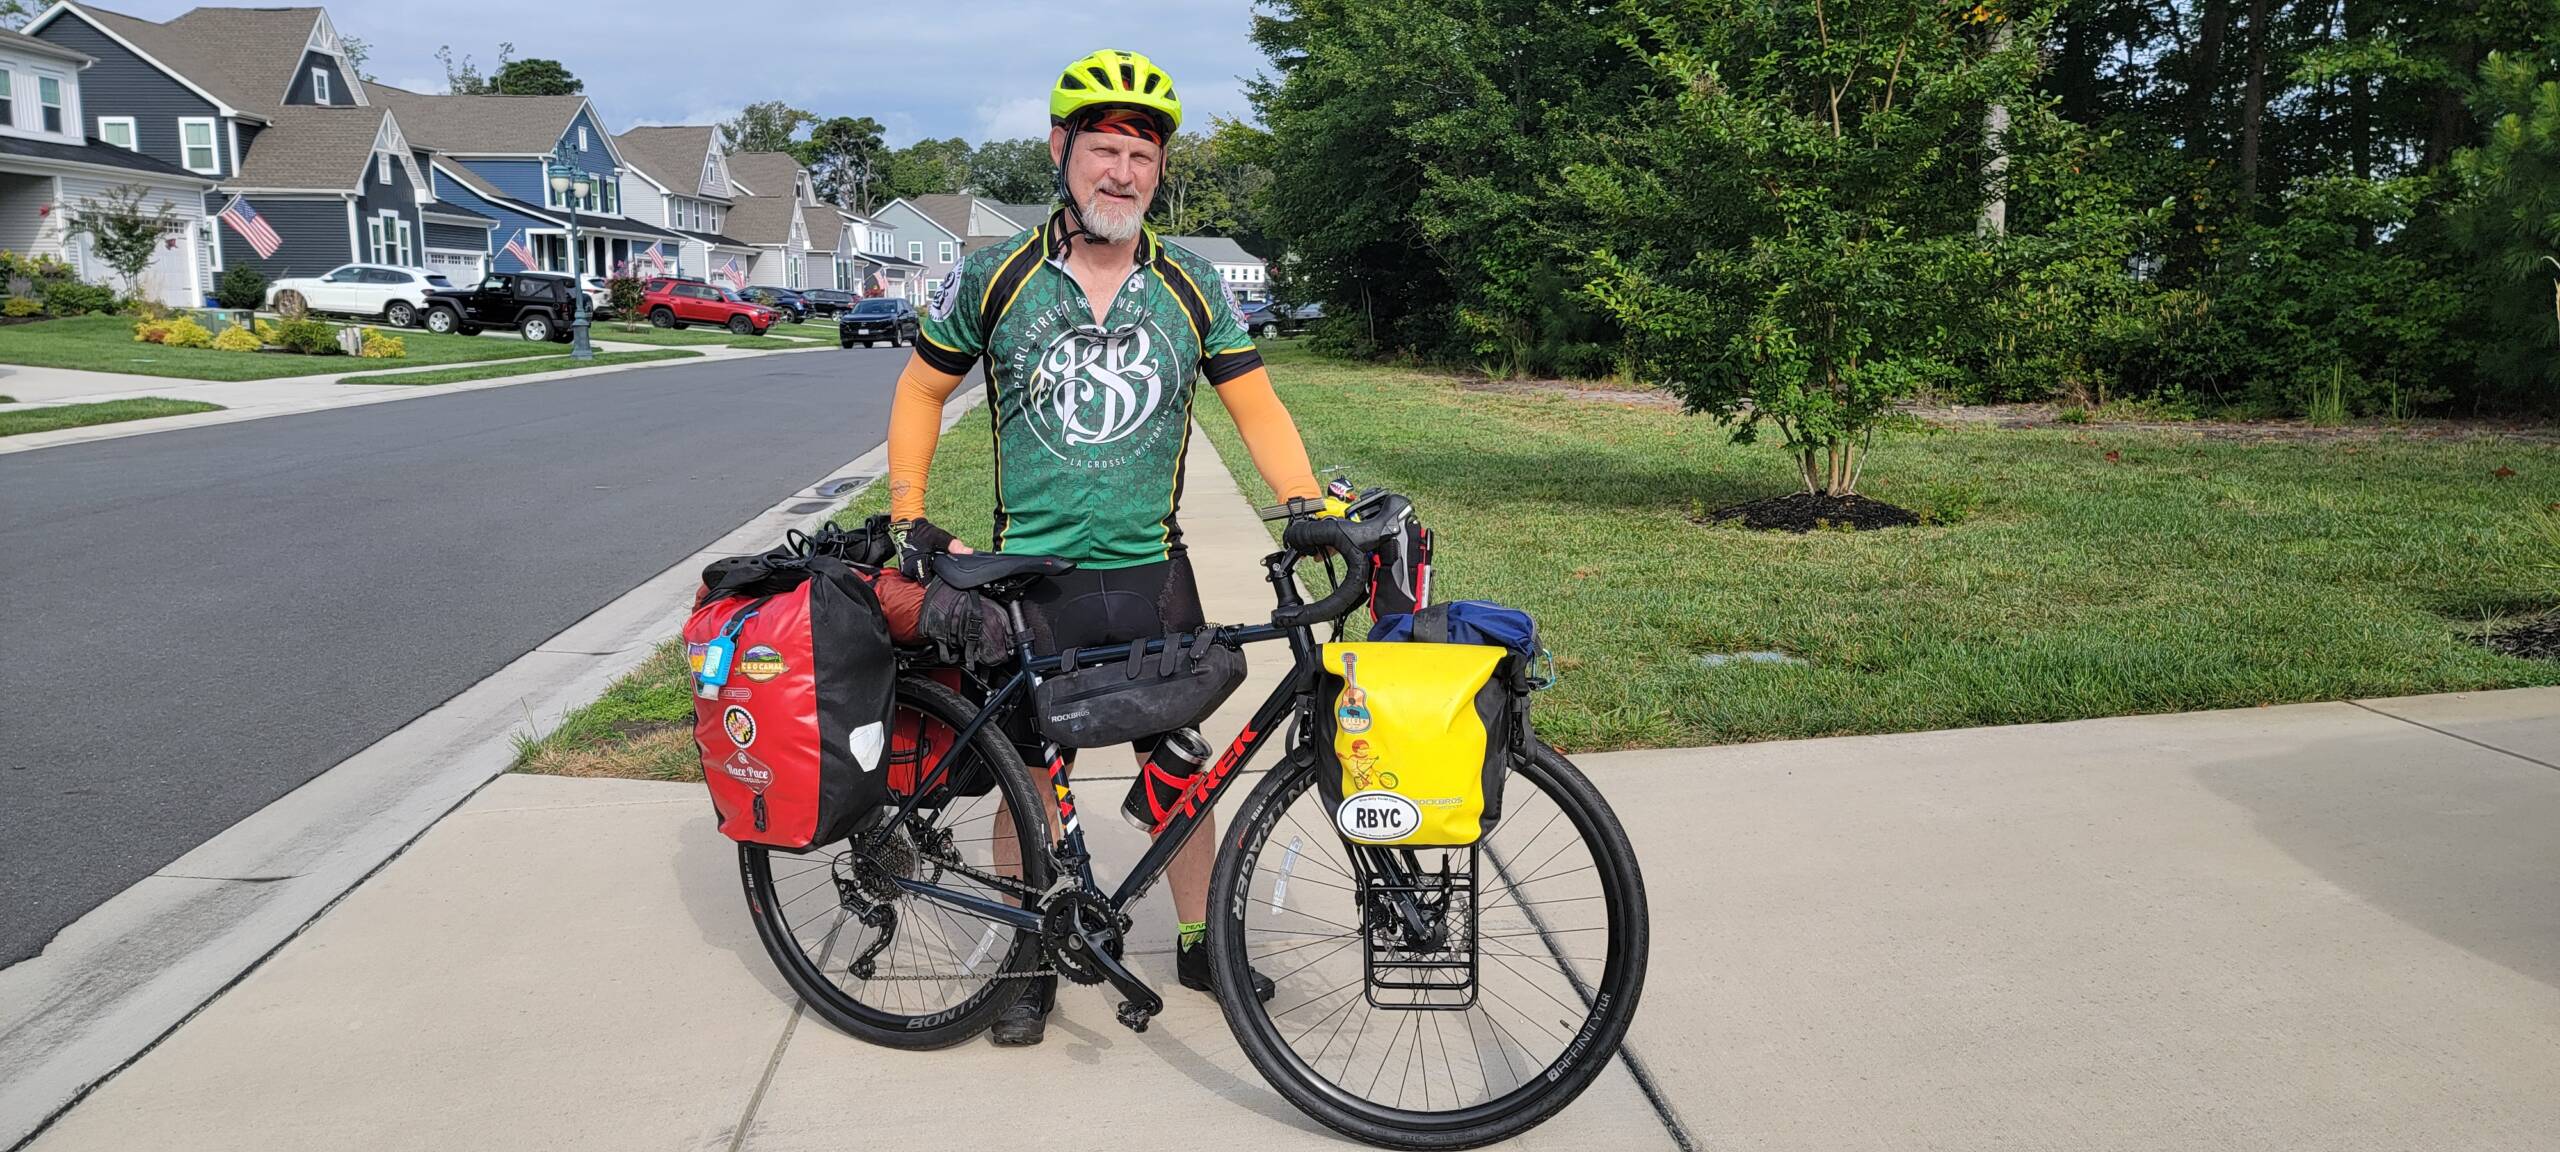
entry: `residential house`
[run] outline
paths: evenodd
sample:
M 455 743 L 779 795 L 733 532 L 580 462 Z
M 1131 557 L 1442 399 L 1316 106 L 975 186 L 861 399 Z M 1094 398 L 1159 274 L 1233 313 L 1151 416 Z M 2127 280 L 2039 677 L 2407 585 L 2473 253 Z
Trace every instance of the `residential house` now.
M 1211 263 L 1217 268 L 1222 284 L 1232 298 L 1246 304 L 1265 302 L 1271 297 L 1266 263 L 1229 238 L 1196 236 L 1166 236 L 1165 242 L 1178 246 Z
M 628 270 L 635 255 L 652 247 L 679 245 L 684 237 L 650 220 L 659 209 L 653 196 L 640 214 L 626 211 L 622 189 L 626 166 L 591 103 L 584 96 L 430 95 L 375 83 L 372 95 L 399 115 L 411 136 L 431 152 L 432 195 L 492 219 L 495 224 L 489 271 L 547 270 L 609 275 Z M 575 190 L 554 190 L 549 168 L 562 155 L 571 170 L 586 177 L 587 192 L 572 206 Z M 571 253 L 573 227 L 581 250 Z
M 626 212 L 679 234 L 682 240 L 666 253 L 669 272 L 701 278 L 734 259 L 741 270 L 753 264 L 756 248 L 723 232 L 733 199 L 726 160 L 720 148 L 717 130 L 710 126 L 637 127 L 614 138 L 625 165 Z
M 206 293 L 201 204 L 215 180 L 133 150 L 133 124 L 118 121 L 114 142 L 89 136 L 81 73 L 96 61 L 85 53 L 12 31 L 0 30 L 0 250 L 56 256 L 68 260 L 85 280 L 112 280 L 108 269 L 89 255 L 87 238 L 67 239 L 67 222 L 84 201 L 103 200 L 124 188 L 141 190 L 146 208 L 169 208 L 187 223 L 146 269 L 139 286 L 146 297 L 171 305 L 197 305 Z
M 1015 204 L 995 203 L 994 207 L 997 212 L 1026 230 L 1044 224 L 1057 207 L 1052 204 Z
M 876 214 L 875 220 L 895 233 L 900 255 L 921 265 L 927 295 L 972 252 L 1004 242 L 1047 219 L 1044 211 L 1025 224 L 1004 205 L 979 196 L 934 194 L 896 200 Z
M 424 266 L 433 222 L 438 244 L 450 250 L 486 250 L 485 234 L 496 223 L 465 207 L 438 204 L 402 122 L 357 79 L 326 10 L 315 8 L 198 8 L 159 23 L 64 0 L 29 22 L 27 34 L 94 60 L 83 73 L 84 117 L 101 140 L 216 182 L 198 201 L 205 228 L 193 242 L 199 264 L 193 280 L 207 291 L 220 271 L 236 263 L 256 268 L 271 278 L 316 274 L 357 259 Z M 224 214 L 236 201 L 245 210 Z
M 901 257 L 896 233 L 873 217 L 856 233 L 859 251 L 857 259 L 858 279 L 851 289 L 865 294 L 901 298 L 918 305 L 926 303 L 923 264 Z
M 740 152 L 727 155 L 734 204 L 728 216 L 727 234 L 755 247 L 757 255 L 747 274 L 746 283 L 794 289 L 824 285 L 808 283 L 806 264 L 810 241 L 802 209 L 819 205 L 810 174 L 792 155 L 779 152 Z

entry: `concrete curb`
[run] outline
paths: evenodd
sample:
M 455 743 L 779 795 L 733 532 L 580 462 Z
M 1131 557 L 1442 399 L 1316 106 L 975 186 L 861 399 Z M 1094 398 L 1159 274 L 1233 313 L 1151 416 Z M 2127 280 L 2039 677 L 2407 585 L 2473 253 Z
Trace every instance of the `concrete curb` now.
M 520 740 L 546 730 L 596 697 L 680 625 L 705 562 L 772 546 L 789 529 L 809 530 L 885 471 L 885 441 L 548 639 L 496 673 L 189 852 L 63 929 L 39 955 L 0 972 L 0 1143 L 16 1148 L 211 1002 L 512 763 Z M 981 402 L 982 390 L 965 390 L 946 410 L 946 428 Z M 792 506 L 824 500 L 826 511 L 793 514 Z
M 697 348 L 703 355 L 644 363 L 568 369 L 440 385 L 375 384 L 349 386 L 363 390 L 316 398 L 311 402 L 224 408 L 216 411 L 25 434 L 0 439 L 0 455 L 58 446 L 419 398 L 613 372 L 685 365 L 721 360 L 838 350 L 832 344 L 815 347 L 779 347 L 772 351 L 753 351 L 711 346 Z M 165 395 L 177 388 L 145 389 L 126 394 L 77 398 L 22 405 L 16 407 L 48 407 L 128 396 Z M 287 378 L 284 383 L 336 387 L 335 377 L 318 378 Z M 171 379 L 171 383 L 195 386 L 206 382 Z M 421 371 L 469 365 L 445 365 L 415 369 Z M 241 384 L 269 384 L 275 381 L 246 381 Z M 379 369 L 344 374 L 371 375 Z

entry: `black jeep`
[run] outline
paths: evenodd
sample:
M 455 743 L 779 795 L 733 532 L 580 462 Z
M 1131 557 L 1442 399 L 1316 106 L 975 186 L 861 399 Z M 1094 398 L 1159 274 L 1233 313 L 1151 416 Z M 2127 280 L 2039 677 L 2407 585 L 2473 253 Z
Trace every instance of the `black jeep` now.
M 571 325 L 579 296 L 574 280 L 566 274 L 534 272 L 490 273 L 474 287 L 428 293 L 422 304 L 424 326 L 431 332 L 471 335 L 485 328 L 513 328 L 531 342 L 567 342 L 572 338 Z

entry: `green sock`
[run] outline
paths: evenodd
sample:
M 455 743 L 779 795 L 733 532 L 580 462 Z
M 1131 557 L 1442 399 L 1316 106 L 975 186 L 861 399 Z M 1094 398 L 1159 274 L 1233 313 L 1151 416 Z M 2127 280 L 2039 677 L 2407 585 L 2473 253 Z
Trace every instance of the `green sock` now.
M 1186 922 L 1178 924 L 1178 943 L 1180 947 L 1186 949 L 1199 945 L 1205 938 L 1207 923 L 1203 922 Z

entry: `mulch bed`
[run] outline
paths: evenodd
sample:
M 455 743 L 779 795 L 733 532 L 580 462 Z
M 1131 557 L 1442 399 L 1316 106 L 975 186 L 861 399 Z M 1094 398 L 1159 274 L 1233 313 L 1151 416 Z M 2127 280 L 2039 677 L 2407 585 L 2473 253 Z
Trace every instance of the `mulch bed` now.
M 2560 615 L 2515 627 L 2480 637 L 2479 642 L 2492 649 L 2518 658 L 2560 661 Z
M 1839 496 L 1800 492 L 1731 505 L 1708 513 L 1698 521 L 1704 525 L 1738 520 L 1746 528 L 1804 533 L 1820 529 L 1866 530 L 1919 525 L 1922 517 L 1908 509 L 1859 495 Z

